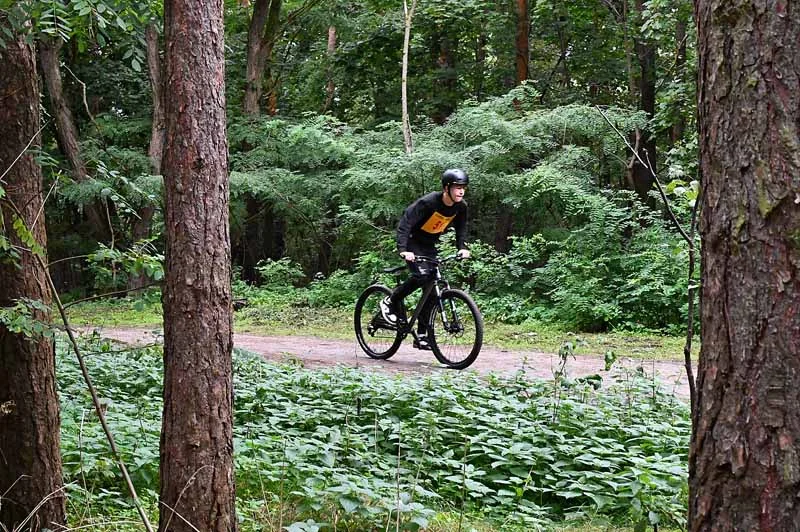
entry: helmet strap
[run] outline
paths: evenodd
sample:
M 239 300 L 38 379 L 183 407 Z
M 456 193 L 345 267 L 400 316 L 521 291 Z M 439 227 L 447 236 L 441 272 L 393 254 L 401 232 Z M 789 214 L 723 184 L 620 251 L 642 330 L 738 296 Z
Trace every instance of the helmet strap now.
M 445 186 L 445 190 L 444 194 L 446 194 L 450 202 L 455 203 L 450 192 L 450 191 L 452 184 L 449 184 Z

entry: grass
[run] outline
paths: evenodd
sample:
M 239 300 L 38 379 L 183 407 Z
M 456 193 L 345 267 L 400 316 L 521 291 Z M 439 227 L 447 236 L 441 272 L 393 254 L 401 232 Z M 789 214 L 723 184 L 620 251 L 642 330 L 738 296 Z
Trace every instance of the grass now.
M 556 353 L 565 342 L 572 342 L 575 355 L 601 355 L 612 350 L 619 356 L 648 360 L 682 360 L 685 338 L 644 332 L 613 331 L 605 333 L 575 333 L 550 324 L 529 322 L 514 324 L 486 322 L 484 345 L 511 350 L 529 350 Z M 235 331 L 242 333 L 283 336 L 298 335 L 347 340 L 352 340 L 352 310 L 344 308 L 310 308 L 286 304 L 277 309 L 273 306 L 257 306 L 245 307 L 235 313 Z M 161 302 L 156 296 L 151 295 L 143 299 L 117 299 L 81 303 L 70 308 L 70 318 L 74 326 L 109 327 L 135 327 L 158 328 L 162 326 Z M 699 350 L 699 338 L 695 338 L 693 353 L 695 361 Z

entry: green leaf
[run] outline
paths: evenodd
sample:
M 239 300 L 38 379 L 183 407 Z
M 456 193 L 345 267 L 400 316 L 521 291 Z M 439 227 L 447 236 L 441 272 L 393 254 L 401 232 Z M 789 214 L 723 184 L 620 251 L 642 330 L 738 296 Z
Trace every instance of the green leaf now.
M 340 497 L 339 502 L 346 513 L 351 513 L 355 511 L 360 505 L 360 501 L 347 497 Z

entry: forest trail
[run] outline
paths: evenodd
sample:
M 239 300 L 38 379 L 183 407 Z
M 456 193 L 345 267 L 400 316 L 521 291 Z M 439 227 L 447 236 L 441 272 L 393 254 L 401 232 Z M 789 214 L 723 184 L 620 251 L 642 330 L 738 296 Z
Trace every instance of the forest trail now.
M 266 336 L 242 333 L 234 333 L 234 347 L 260 354 L 264 359 L 279 362 L 295 362 L 307 368 L 339 366 L 355 367 L 367 371 L 421 375 L 442 371 L 453 371 L 438 363 L 432 353 L 412 348 L 410 340 L 405 341 L 397 353 L 388 360 L 372 360 L 362 352 L 355 339 L 348 341 L 305 336 Z M 494 373 L 508 375 L 522 369 L 530 376 L 543 379 L 552 379 L 560 361 L 557 354 L 525 350 L 507 350 L 485 345 L 474 364 L 464 371 L 472 371 L 482 374 Z M 683 363 L 676 361 L 657 361 L 620 357 L 611 372 L 641 367 L 647 376 L 653 376 L 660 381 L 665 389 L 687 401 L 689 396 L 688 381 Z M 132 345 L 162 344 L 164 332 L 158 329 L 97 327 L 83 331 L 96 331 L 102 337 Z M 577 355 L 567 361 L 567 377 L 574 378 L 595 374 L 603 376 L 605 381 L 609 373 L 604 371 L 603 355 Z

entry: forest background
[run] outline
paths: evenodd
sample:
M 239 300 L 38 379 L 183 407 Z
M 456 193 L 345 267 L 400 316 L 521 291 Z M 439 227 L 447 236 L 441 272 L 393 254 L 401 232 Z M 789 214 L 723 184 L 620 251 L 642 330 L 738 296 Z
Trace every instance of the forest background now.
M 482 309 L 488 318 L 514 322 L 537 320 L 584 331 L 652 329 L 678 333 L 686 326 L 688 246 L 669 222 L 649 171 L 642 166 L 595 106 L 599 106 L 661 176 L 673 208 L 687 227 L 696 190 L 695 65 L 690 2 L 652 1 L 634 4 L 592 1 L 526 4 L 440 1 L 418 5 L 413 21 L 408 59 L 408 105 L 413 131 L 413 152 L 407 154 L 402 143 L 400 77 L 404 23 L 402 6 L 395 2 L 310 2 L 226 3 L 225 26 L 232 255 L 237 279 L 253 284 L 312 286 L 312 305 L 349 305 L 379 267 L 395 263 L 393 230 L 403 208 L 417 196 L 438 188 L 442 169 L 462 166 L 470 175 L 470 236 L 475 259 L 460 268 L 458 280 L 480 296 Z M 55 47 L 55 63 L 42 69 L 50 105 L 41 160 L 53 198 L 46 203 L 52 272 L 60 290 L 77 295 L 130 288 L 152 281 L 158 266 L 146 258 L 163 250 L 163 204 L 159 174 L 163 111 L 147 73 L 158 74 L 158 4 L 86 2 L 43 4 L 36 21 L 41 40 Z M 71 113 L 76 139 L 67 138 L 59 113 Z
M 685 331 L 688 316 L 689 248 L 667 211 L 688 228 L 697 196 L 694 33 L 690 2 L 636 1 L 414 3 L 414 21 L 398 2 L 280 2 L 225 2 L 225 81 L 230 180 L 230 222 L 235 295 L 248 300 L 255 314 L 281 307 L 350 308 L 357 294 L 383 266 L 397 264 L 393 229 L 403 208 L 418 195 L 439 188 L 439 174 L 449 166 L 469 171 L 470 236 L 474 259 L 459 266 L 452 280 L 473 292 L 491 323 L 540 324 L 572 331 Z M 29 2 L 27 39 L 36 43 L 42 83 L 43 143 L 35 158 L 43 170 L 50 273 L 66 302 L 106 293 L 133 294 L 148 286 L 154 303 L 162 277 L 165 224 L 161 164 L 164 153 L 164 108 L 171 95 L 162 93 L 161 5 L 155 2 Z M 537 455 L 526 440 L 513 447 L 505 478 L 480 478 L 500 464 L 481 455 L 459 461 L 452 450 L 474 427 L 459 424 L 443 433 L 456 435 L 439 462 L 424 444 L 410 449 L 421 499 L 459 499 L 461 507 L 527 529 L 561 518 L 603 517 L 637 525 L 680 524 L 686 499 L 684 451 L 688 434 L 686 409 L 632 378 L 625 390 L 585 411 L 586 386 L 567 393 L 513 382 L 497 385 L 498 401 L 522 394 L 539 399 L 552 424 L 522 432 L 552 435 L 540 447 L 564 452 L 564 458 Z M 263 526 L 264 485 L 282 489 L 287 471 L 293 475 L 296 517 L 324 519 L 331 499 L 342 524 L 356 530 L 377 518 L 364 489 L 374 490 L 385 502 L 400 484 L 373 480 L 374 469 L 319 488 L 319 478 L 303 476 L 312 461 L 326 479 L 343 446 L 350 453 L 350 432 L 343 441 L 318 410 L 303 415 L 314 422 L 312 439 L 298 443 L 303 458 L 286 467 L 286 444 L 263 432 L 265 406 L 286 403 L 256 382 L 237 382 L 237 436 L 239 478 L 241 518 Z M 88 340 L 96 354 L 92 368 L 107 394 L 126 407 L 111 408 L 143 500 L 153 505 L 159 405 L 143 400 L 159 395 L 160 367 L 151 350 L 138 353 L 128 375 L 110 345 Z M 75 380 L 62 381 L 66 480 L 91 480 L 92 492 L 73 497 L 107 509 L 125 506 L 99 431 L 91 436 L 98 454 L 86 454 L 80 399 Z M 431 427 L 387 423 L 383 437 L 370 442 L 371 423 L 356 429 L 365 439 L 352 462 L 380 463 L 390 473 L 393 442 L 431 438 Z M 428 381 L 417 396 L 405 389 L 384 388 L 393 410 L 379 413 L 388 420 L 417 419 L 420 397 L 429 397 L 438 416 L 447 400 L 433 394 Z M 252 359 L 237 360 L 237 371 L 283 383 L 290 394 L 307 393 L 311 377 L 304 374 L 268 375 Z M 430 508 L 405 499 L 387 510 L 410 530 L 430 524 Z M 344 386 L 346 398 L 323 386 L 332 412 L 358 394 L 358 405 L 386 383 L 354 383 L 352 375 Z M 447 393 L 484 400 L 492 392 L 468 380 L 440 384 Z M 407 97 L 410 129 L 405 130 L 400 66 L 404 59 L 404 31 L 409 29 Z M 627 421 L 576 444 L 588 418 L 600 426 L 613 417 Z M 2 315 L 4 326 L 19 332 L 34 321 L 18 320 L 28 300 Z M 616 452 L 602 458 L 583 452 L 609 443 L 613 432 Z M 446 420 L 465 419 L 466 403 L 459 401 Z M 60 358 L 62 378 L 77 377 L 77 368 Z M 562 469 L 555 481 L 552 469 L 533 467 L 555 461 Z M 586 469 L 607 469 L 601 478 L 587 480 Z M 312 530 L 319 522 L 293 523 L 294 530 Z M 435 478 L 418 481 L 421 471 L 437 468 Z M 281 435 L 299 430 L 291 415 Z M 504 437 L 511 438 L 519 428 L 510 424 Z M 613 479 L 630 473 L 621 489 Z M 563 432 L 547 432 L 564 420 Z M 125 389 L 113 391 L 122 374 Z M 315 456 L 320 445 L 332 451 Z M 272 429 L 283 422 L 273 415 Z

